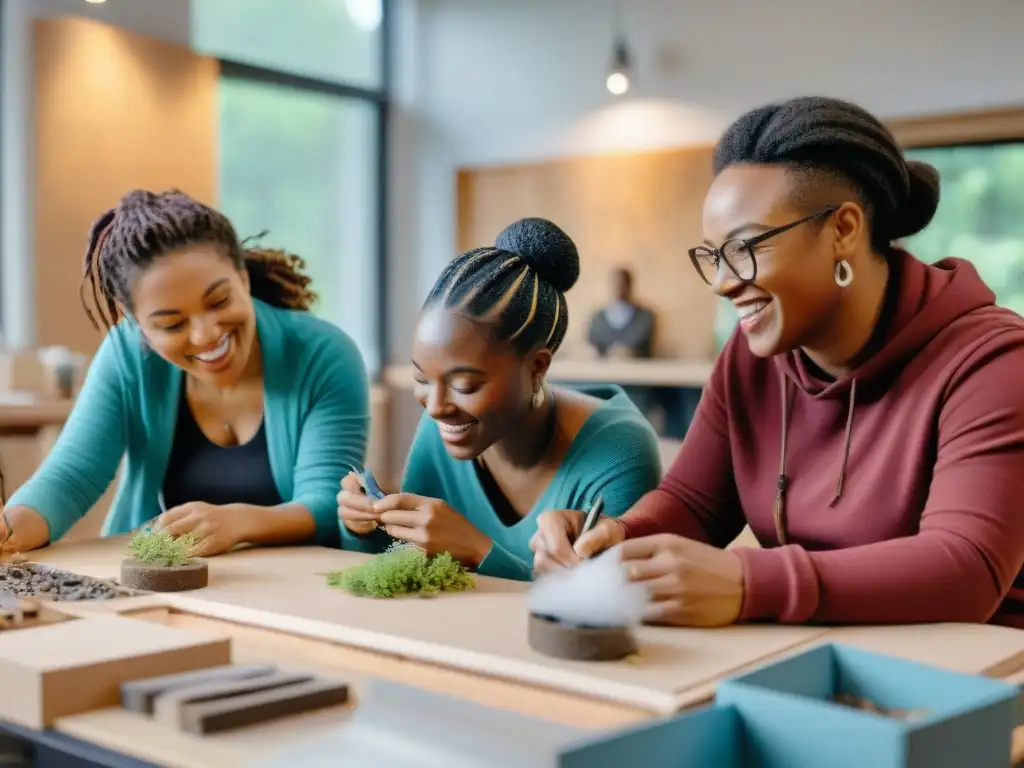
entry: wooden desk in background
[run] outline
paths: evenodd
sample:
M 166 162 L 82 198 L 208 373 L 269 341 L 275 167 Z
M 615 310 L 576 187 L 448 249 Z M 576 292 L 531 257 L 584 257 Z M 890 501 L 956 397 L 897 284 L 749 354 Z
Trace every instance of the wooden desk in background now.
M 28 479 L 45 456 L 51 449 L 73 406 L 73 401 L 49 399 L 26 392 L 0 391 L 0 469 L 4 473 L 5 490 L 9 494 Z
M 45 430 L 55 428 L 59 430 L 67 419 L 74 404 L 74 400 L 60 400 L 50 399 L 30 393 L 18 392 L 2 392 L 0 396 L 0 437 L 31 435 L 35 436 Z
M 549 376 L 553 382 L 580 382 L 617 384 L 625 386 L 665 387 L 703 387 L 710 376 L 714 363 L 710 361 L 682 361 L 663 359 L 633 360 L 596 359 L 592 360 L 557 360 L 552 363 Z M 392 365 L 384 368 L 382 375 L 383 384 L 399 389 L 411 389 L 415 386 L 413 365 Z

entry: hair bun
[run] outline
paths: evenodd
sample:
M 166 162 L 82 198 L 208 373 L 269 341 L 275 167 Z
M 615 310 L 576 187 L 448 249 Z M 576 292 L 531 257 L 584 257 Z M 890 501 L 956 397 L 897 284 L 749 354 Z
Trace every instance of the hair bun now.
M 896 219 L 898 223 L 897 231 L 893 232 L 893 240 L 911 236 L 923 230 L 931 221 L 936 213 L 940 198 L 940 174 L 934 166 L 920 161 L 908 160 L 906 164 L 909 178 L 909 187 L 908 196 L 901 206 Z
M 580 273 L 579 255 L 575 243 L 563 230 L 550 221 L 542 218 L 531 217 L 519 220 L 506 227 L 496 238 L 495 247 L 519 256 L 544 280 L 563 293 L 571 289 L 577 281 Z

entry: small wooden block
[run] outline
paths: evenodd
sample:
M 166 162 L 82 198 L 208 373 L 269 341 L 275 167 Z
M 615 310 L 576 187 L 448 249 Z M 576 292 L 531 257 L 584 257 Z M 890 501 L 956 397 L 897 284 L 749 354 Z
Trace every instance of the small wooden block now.
M 218 683 L 248 679 L 271 674 L 277 671 L 276 665 L 267 664 L 263 665 L 228 665 L 197 670 L 180 674 L 168 675 L 142 680 L 132 680 L 121 685 L 121 704 L 124 709 L 148 715 L 153 714 L 155 699 L 159 696 L 178 690 Z
M 166 726 L 179 730 L 184 730 L 183 715 L 188 706 L 229 699 L 235 699 L 260 692 L 311 681 L 314 676 L 310 674 L 274 671 L 273 673 L 247 679 L 222 681 L 188 687 L 166 693 L 156 697 L 154 704 L 154 716 L 157 721 Z
M 182 731 L 202 735 L 259 723 L 269 720 L 345 703 L 348 699 L 348 684 L 319 678 L 305 682 L 240 696 L 186 705 L 181 712 Z
M 0 719 L 39 730 L 51 727 L 56 719 L 119 705 L 120 689 L 123 682 L 229 664 L 231 659 L 231 639 L 120 616 L 99 615 L 3 632 L 0 644 Z

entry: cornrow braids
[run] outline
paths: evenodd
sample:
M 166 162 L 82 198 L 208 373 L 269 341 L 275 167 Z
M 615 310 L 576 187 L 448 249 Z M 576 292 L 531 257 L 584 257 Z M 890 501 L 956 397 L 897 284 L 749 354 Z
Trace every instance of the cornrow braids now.
M 511 345 L 520 355 L 543 346 L 555 353 L 563 341 L 568 327 L 568 310 L 565 294 L 575 283 L 579 275 L 579 258 L 575 244 L 559 227 L 546 219 L 530 218 L 515 222 L 498 235 L 495 246 L 474 249 L 460 255 L 447 265 L 428 296 L 424 308 L 438 305 L 481 321 L 491 327 L 497 340 Z
M 155 193 L 144 190 L 134 190 L 125 195 L 114 208 L 102 214 L 92 226 L 85 255 L 80 297 L 87 316 L 97 330 L 110 329 L 131 307 L 129 290 L 133 276 L 161 256 L 187 246 L 214 245 L 239 269 L 246 268 L 250 276 L 251 294 L 256 298 L 276 307 L 308 310 L 317 298 L 309 288 L 311 281 L 304 271 L 305 264 L 301 258 L 280 250 L 244 247 L 227 217 L 178 190 Z

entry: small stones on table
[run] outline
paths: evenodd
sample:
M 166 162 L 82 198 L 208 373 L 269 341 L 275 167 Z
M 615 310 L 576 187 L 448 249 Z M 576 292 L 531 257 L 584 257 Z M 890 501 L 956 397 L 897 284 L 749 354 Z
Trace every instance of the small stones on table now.
M 104 600 L 127 595 L 129 591 L 122 588 L 114 581 L 97 579 L 87 576 L 76 574 L 39 563 L 6 564 L 0 563 L 0 592 L 11 594 L 20 597 L 41 597 L 49 600 L 62 601 Z

